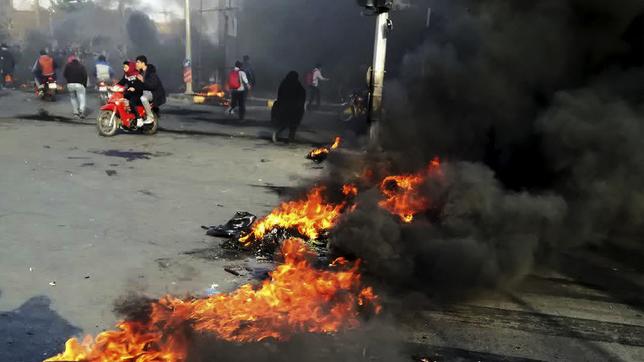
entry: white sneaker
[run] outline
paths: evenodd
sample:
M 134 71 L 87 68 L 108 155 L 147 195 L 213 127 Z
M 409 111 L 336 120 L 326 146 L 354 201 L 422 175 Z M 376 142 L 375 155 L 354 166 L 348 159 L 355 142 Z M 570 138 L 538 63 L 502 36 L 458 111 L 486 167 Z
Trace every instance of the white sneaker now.
M 148 117 L 144 120 L 143 124 L 150 124 L 154 123 L 154 118 L 152 117 Z
M 143 119 L 139 118 L 137 120 L 137 128 L 139 128 L 143 126 L 144 124 L 144 123 Z

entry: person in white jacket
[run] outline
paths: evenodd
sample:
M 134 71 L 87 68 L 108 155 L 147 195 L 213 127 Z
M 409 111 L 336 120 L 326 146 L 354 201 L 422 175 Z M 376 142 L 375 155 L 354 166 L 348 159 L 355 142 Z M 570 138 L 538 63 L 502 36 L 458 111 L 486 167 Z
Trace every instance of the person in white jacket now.
M 321 102 L 320 81 L 326 81 L 330 80 L 322 75 L 322 64 L 317 64 L 313 70 L 309 73 L 308 77 L 307 82 L 309 86 L 309 92 L 308 107 L 312 107 L 315 101 L 315 107 L 319 109 Z

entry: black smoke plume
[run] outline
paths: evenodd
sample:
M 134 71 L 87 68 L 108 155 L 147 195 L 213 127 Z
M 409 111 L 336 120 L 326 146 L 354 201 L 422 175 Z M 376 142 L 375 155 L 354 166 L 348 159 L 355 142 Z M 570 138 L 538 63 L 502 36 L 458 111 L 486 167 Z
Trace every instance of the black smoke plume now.
M 424 167 L 436 155 L 446 158 L 443 184 L 425 187 L 425 195 L 440 207 L 407 226 L 376 205 L 382 197 L 375 187 L 361 195 L 356 212 L 347 216 L 336 232 L 332 243 L 337 253 L 362 257 L 369 273 L 394 288 L 421 290 L 433 295 L 445 296 L 498 287 L 519 279 L 545 256 L 579 245 L 606 242 L 617 237 L 637 238 L 644 230 L 644 164 L 640 150 L 644 147 L 642 46 L 644 39 L 641 23 L 644 5 L 639 1 L 538 0 L 529 3 L 504 0 L 469 1 L 417 1 L 433 7 L 440 20 L 428 33 L 425 41 L 414 51 L 405 56 L 398 79 L 387 79 L 388 119 L 380 126 L 380 145 L 383 152 L 359 163 L 381 174 L 411 172 Z M 354 162 L 337 162 L 332 176 L 352 174 Z

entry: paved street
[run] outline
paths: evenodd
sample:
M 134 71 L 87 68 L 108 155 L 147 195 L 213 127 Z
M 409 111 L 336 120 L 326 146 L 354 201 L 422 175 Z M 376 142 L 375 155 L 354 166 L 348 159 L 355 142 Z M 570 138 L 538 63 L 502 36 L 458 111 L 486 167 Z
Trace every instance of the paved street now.
M 118 318 L 112 310 L 115 299 L 134 291 L 156 298 L 165 294 L 203 293 L 214 283 L 220 291 L 230 290 L 273 267 L 253 259 L 233 259 L 221 251 L 218 240 L 206 236 L 200 226 L 224 223 L 237 211 L 243 210 L 263 215 L 279 203 L 279 192 L 319 176 L 324 171 L 304 158 L 312 143 L 322 143 L 336 134 L 346 132 L 329 111 L 306 119 L 299 141 L 293 145 L 274 145 L 267 140 L 267 109 L 254 104 L 244 125 L 225 118 L 217 107 L 183 106 L 180 100 L 173 100 L 165 111 L 160 134 L 152 137 L 124 134 L 111 138 L 99 138 L 90 117 L 85 124 L 71 121 L 66 96 L 54 104 L 45 104 L 24 93 L 12 92 L 0 96 L 0 317 L 0 361 L 33 362 L 58 352 L 68 337 L 111 329 Z M 518 286 L 448 306 L 430 303 L 420 310 L 397 317 L 410 361 L 412 355 L 439 361 L 644 361 L 644 283 L 641 251 L 605 248 L 566 254 L 539 269 Z M 229 264 L 247 267 L 250 273 L 237 276 L 223 270 Z

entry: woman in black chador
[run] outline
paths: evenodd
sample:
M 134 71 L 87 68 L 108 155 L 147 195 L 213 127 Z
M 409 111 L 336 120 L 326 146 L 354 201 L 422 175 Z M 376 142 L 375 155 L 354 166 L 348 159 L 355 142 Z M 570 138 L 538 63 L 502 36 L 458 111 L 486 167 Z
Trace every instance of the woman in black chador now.
M 279 87 L 277 100 L 273 107 L 271 117 L 275 130 L 272 137 L 273 142 L 277 142 L 277 138 L 280 132 L 288 128 L 289 130 L 289 142 L 294 140 L 297 129 L 303 117 L 305 109 L 306 91 L 300 82 L 298 73 L 294 71 L 290 71 Z

